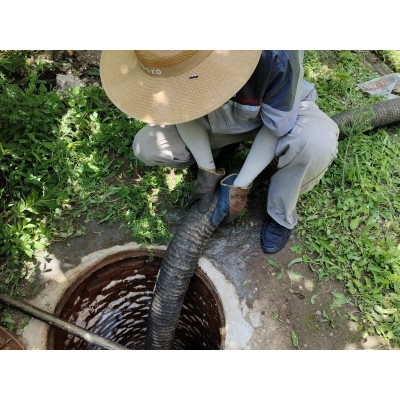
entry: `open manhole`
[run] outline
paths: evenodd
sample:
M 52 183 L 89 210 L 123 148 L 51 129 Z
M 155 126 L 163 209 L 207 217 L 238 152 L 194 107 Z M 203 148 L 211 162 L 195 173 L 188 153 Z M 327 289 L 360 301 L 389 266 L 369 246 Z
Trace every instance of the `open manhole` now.
M 130 251 L 116 254 L 108 257 L 81 274 L 67 290 L 55 309 L 55 315 L 103 337 L 131 349 L 140 350 L 144 349 L 147 319 L 156 279 L 162 260 L 163 252 L 158 250 L 151 252 L 141 249 L 134 252 Z M 223 348 L 225 322 L 222 305 L 215 287 L 201 270 L 197 268 L 188 288 L 176 333 L 173 349 L 192 350 L 198 349 L 215 350 Z M 84 350 L 98 349 L 98 347 L 57 328 L 50 328 L 48 342 L 48 349 Z

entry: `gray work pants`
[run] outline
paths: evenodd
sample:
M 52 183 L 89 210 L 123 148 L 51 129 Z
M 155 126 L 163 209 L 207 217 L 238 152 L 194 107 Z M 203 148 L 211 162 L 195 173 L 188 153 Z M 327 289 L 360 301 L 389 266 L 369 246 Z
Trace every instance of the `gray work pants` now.
M 276 155 L 279 159 L 277 172 L 272 176 L 268 192 L 267 211 L 270 216 L 280 224 L 290 229 L 294 228 L 297 222 L 296 205 L 299 195 L 312 189 L 320 180 L 337 154 L 339 130 L 336 124 L 311 101 L 301 102 L 296 124 L 292 130 L 278 141 Z M 185 168 L 196 162 L 182 140 L 175 126 L 147 125 L 136 134 L 132 146 L 135 156 L 149 166 L 157 165 L 178 168 Z M 215 151 L 227 145 L 252 140 L 259 130 L 241 134 L 219 134 L 209 133 L 211 149 Z

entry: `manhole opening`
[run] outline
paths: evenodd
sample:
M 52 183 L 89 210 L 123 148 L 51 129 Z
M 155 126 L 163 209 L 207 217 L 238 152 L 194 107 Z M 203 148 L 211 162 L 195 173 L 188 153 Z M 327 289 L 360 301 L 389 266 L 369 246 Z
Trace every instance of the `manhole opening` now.
M 78 278 L 67 290 L 62 299 L 55 308 L 55 315 L 110 340 L 132 349 L 139 350 L 144 349 L 147 319 L 153 292 L 163 253 L 144 254 L 141 250 L 138 255 L 128 254 L 120 254 L 103 261 Z M 214 350 L 221 349 L 223 345 L 225 320 L 221 301 L 213 284 L 198 267 L 191 280 L 184 302 L 176 333 L 173 349 L 190 350 Z M 85 350 L 98 349 L 98 347 L 57 328 L 51 328 L 49 332 L 48 349 Z

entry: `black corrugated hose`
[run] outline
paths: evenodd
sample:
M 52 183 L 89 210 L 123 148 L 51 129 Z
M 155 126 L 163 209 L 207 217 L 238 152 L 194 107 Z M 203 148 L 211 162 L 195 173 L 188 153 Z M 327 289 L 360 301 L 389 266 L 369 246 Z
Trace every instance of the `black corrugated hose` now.
M 218 195 L 217 193 L 210 208 L 206 214 L 201 214 L 197 209 L 196 205 L 192 206 L 178 228 L 177 232 L 169 245 L 162 262 L 156 284 L 148 318 L 145 345 L 145 349 L 153 349 L 166 350 L 172 348 L 176 329 L 180 315 L 185 295 L 192 276 L 198 264 L 198 260 L 201 254 L 216 228 L 212 227 L 210 219 L 217 203 Z M 345 138 L 350 131 L 365 132 L 373 128 L 389 125 L 400 121 L 400 98 L 393 99 L 376 103 L 370 107 L 356 109 L 344 112 L 331 117 L 339 126 L 341 139 Z
M 368 107 L 359 108 L 343 112 L 332 117 L 331 118 L 338 124 L 340 131 L 339 139 L 343 139 L 347 136 L 347 132 L 354 130 L 358 132 L 365 132 L 371 129 L 389 125 L 400 121 L 400 97 L 375 103 Z

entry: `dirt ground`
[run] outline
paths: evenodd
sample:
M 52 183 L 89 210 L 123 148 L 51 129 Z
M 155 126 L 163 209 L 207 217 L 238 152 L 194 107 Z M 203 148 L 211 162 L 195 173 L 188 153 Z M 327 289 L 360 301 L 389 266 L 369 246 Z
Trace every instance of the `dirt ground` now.
M 384 348 L 377 337 L 362 338 L 355 324 L 346 317 L 346 312 L 351 310 L 351 305 L 334 308 L 330 307 L 335 299 L 333 292 L 345 293 L 339 283 L 331 280 L 319 281 L 318 274 L 302 263 L 293 261 L 300 256 L 289 250 L 293 245 L 301 245 L 300 239 L 294 234 L 289 244 L 281 251 L 274 255 L 267 255 L 262 252 L 259 242 L 259 235 L 264 219 L 263 206 L 255 206 L 248 214 L 245 221 L 219 228 L 208 244 L 203 256 L 209 258 L 215 265 L 235 287 L 239 297 L 242 316 L 250 323 L 254 330 L 249 343 L 249 349 L 295 349 L 297 336 L 299 349 L 359 349 Z M 99 224 L 95 220 L 88 225 L 84 236 L 57 243 L 53 245 L 50 251 L 59 261 L 61 270 L 65 271 L 78 265 L 83 256 L 98 250 L 130 242 L 134 240 L 128 232 L 116 225 Z M 84 71 L 98 66 L 100 51 L 72 51 L 71 53 L 49 52 L 46 57 L 58 58 L 63 57 L 66 63 L 64 72 L 67 76 L 77 69 Z M 374 53 L 368 53 L 366 59 L 370 67 L 382 75 L 390 72 Z M 77 74 L 83 84 L 98 84 L 98 76 L 89 78 L 84 74 Z M 178 220 L 183 216 L 183 210 L 181 215 L 168 216 Z
M 302 244 L 294 234 L 286 248 L 274 255 L 267 255 L 262 252 L 259 242 L 259 235 L 264 219 L 262 207 L 248 214 L 245 223 L 224 226 L 219 229 L 210 240 L 202 256 L 208 258 L 235 288 L 239 299 L 241 314 L 253 329 L 247 348 L 254 350 L 263 350 L 272 349 L 276 350 L 295 349 L 292 339 L 292 331 L 296 333 L 300 349 L 318 350 L 382 348 L 381 343 L 377 337 L 362 338 L 357 329 L 357 325 L 348 320 L 344 313 L 351 310 L 351 306 L 334 309 L 330 307 L 335 299 L 332 292 L 345 292 L 337 282 L 329 280 L 318 281 L 318 275 L 301 262 L 288 266 L 298 255 L 290 251 L 291 246 Z M 65 272 L 79 265 L 83 257 L 96 251 L 127 243 L 133 241 L 130 233 L 116 225 L 98 224 L 94 221 L 88 225 L 86 235 L 54 244 L 51 250 L 58 262 L 57 269 Z M 183 217 L 183 214 L 169 216 L 176 219 Z M 269 260 L 274 260 L 277 266 L 272 266 Z M 51 270 L 46 278 L 51 279 Z
M 227 226 L 217 231 L 205 252 L 234 284 L 242 300 L 243 314 L 256 315 L 257 325 L 250 344 L 251 349 L 293 349 L 292 330 L 297 334 L 300 349 L 361 349 L 370 346 L 361 337 L 357 330 L 357 326 L 349 322 L 344 315 L 344 307 L 338 313 L 330 308 L 334 300 L 333 291 L 344 293 L 343 288 L 333 280 L 318 281 L 318 275 L 300 262 L 287 266 L 300 256 L 290 251 L 290 247 L 301 244 L 295 233 L 284 249 L 273 255 L 266 255 L 261 251 L 259 236 L 264 220 L 264 213 L 260 210 L 249 217 L 248 222 L 241 226 Z M 277 265 L 272 266 L 274 260 Z

